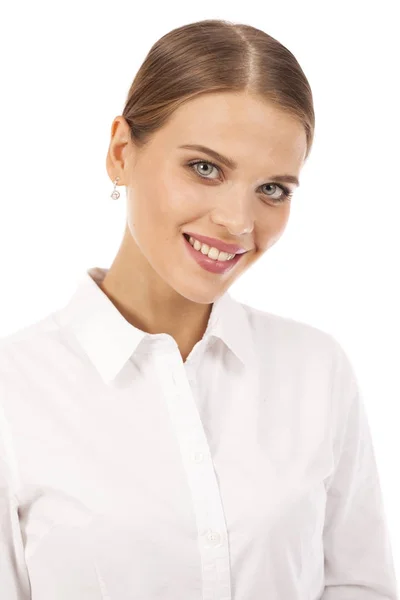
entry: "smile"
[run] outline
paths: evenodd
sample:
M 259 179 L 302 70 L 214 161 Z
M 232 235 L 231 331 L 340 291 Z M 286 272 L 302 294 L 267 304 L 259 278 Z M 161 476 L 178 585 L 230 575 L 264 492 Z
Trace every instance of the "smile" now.
M 216 274 L 223 274 L 235 267 L 235 266 L 244 255 L 245 254 L 237 254 L 228 260 L 217 260 L 208 256 L 200 251 L 195 249 L 189 241 L 187 234 L 182 234 L 185 246 L 189 254 L 197 263 L 200 267 L 209 272 Z

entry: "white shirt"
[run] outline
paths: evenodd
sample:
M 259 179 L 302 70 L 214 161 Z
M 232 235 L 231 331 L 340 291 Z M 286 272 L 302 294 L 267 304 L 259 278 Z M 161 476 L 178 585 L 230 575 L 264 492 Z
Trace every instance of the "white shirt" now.
M 84 271 L 67 305 L 34 324 L 1 339 L 0 358 L 0 598 L 6 600 L 398 600 L 392 553 L 369 426 L 356 375 L 342 347 L 331 335 L 309 325 L 238 303 L 227 292 L 214 303 L 206 333 L 183 364 L 176 342 L 169 334 L 148 334 L 129 324 L 97 285 L 107 271 L 97 267 Z

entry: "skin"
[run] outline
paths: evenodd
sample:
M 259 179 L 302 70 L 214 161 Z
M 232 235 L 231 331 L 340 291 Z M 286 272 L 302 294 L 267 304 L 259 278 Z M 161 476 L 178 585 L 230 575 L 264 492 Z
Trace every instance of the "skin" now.
M 306 134 L 300 122 L 259 98 L 246 93 L 225 92 L 197 97 L 178 108 L 164 127 L 156 133 L 145 147 L 139 150 L 131 142 L 127 121 L 120 115 L 112 123 L 111 138 L 106 161 L 107 172 L 112 182 L 119 176 L 118 185 L 126 185 L 127 205 L 127 222 L 120 248 L 100 287 L 130 324 L 149 333 L 167 333 L 173 337 L 184 361 L 205 332 L 213 303 L 282 236 L 289 217 L 290 202 L 277 203 L 283 192 L 279 186 L 281 182 L 271 179 L 272 175 L 289 174 L 299 177 L 306 151 Z M 201 268 L 186 251 L 182 234 L 189 231 L 210 236 L 231 243 L 236 243 L 249 250 L 231 270 L 221 275 L 211 273 Z M 233 171 L 201 151 L 177 149 L 182 144 L 202 144 L 236 160 L 239 167 Z M 189 167 L 186 163 L 196 159 L 214 162 L 220 170 L 206 164 Z M 282 183 L 294 191 L 297 184 Z

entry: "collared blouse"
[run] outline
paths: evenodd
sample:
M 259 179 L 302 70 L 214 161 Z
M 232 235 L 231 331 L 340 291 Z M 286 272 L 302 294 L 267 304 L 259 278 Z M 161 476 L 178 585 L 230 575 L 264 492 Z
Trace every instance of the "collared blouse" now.
M 206 332 L 183 363 L 176 341 L 169 334 L 149 334 L 129 324 L 99 286 L 108 269 L 96 267 L 83 271 L 67 304 L 35 323 L 1 339 L 0 346 L 0 600 L 398 600 L 392 553 L 372 440 L 360 386 L 348 356 L 334 336 L 312 326 L 242 304 L 226 292 L 213 305 Z

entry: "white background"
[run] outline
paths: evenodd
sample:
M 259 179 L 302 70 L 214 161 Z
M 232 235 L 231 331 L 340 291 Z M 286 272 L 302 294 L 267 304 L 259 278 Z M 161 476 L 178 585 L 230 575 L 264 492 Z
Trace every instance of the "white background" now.
M 277 0 L 270 2 L 191 2 L 139 3 L 114 0 L 109 2 L 8 2 L 0 12 L 1 123 L 0 280 L 0 338 L 34 322 L 66 303 L 80 276 L 90 266 L 110 267 L 122 237 L 125 221 L 125 187 L 118 202 L 109 198 L 113 188 L 105 167 L 112 120 L 121 113 L 131 82 L 153 43 L 171 29 L 197 20 L 220 18 L 261 28 L 284 44 L 298 59 L 312 87 L 316 114 L 315 144 L 301 175 L 301 186 L 293 199 L 289 223 L 281 239 L 229 289 L 236 299 L 264 310 L 309 323 L 334 335 L 346 350 L 355 367 L 363 389 L 374 441 L 397 570 L 400 575 L 399 462 L 400 371 L 399 266 L 400 255 L 399 80 L 399 2 L 308 2 Z

